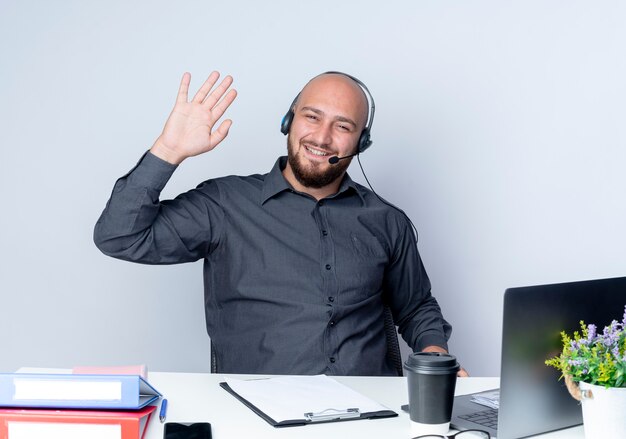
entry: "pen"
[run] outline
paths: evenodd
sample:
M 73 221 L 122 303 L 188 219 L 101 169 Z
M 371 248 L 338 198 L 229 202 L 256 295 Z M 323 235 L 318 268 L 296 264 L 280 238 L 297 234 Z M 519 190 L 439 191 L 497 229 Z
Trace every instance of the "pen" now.
M 164 422 L 166 418 L 167 406 L 168 402 L 167 399 L 164 398 L 162 401 L 160 409 L 159 418 L 160 422 L 162 423 Z

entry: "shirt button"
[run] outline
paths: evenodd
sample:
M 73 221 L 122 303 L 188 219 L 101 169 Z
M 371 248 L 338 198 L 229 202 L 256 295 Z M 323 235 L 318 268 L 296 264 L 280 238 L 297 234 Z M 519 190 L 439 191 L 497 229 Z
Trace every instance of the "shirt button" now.
M 324 205 L 324 201 L 319 201 L 318 204 L 319 206 L 323 206 Z
M 329 264 L 328 264 L 324 267 L 328 270 L 332 269 L 331 268 L 331 265 Z
M 323 230 L 322 232 L 323 236 L 327 236 L 328 234 L 327 230 Z
M 335 321 L 330 321 L 329 324 L 330 327 L 334 327 L 335 323 Z
M 332 303 L 335 300 L 333 296 L 329 296 L 331 297 L 328 297 L 328 301 Z
M 337 360 L 333 357 L 330 357 L 329 361 L 332 363 L 335 363 L 336 361 Z

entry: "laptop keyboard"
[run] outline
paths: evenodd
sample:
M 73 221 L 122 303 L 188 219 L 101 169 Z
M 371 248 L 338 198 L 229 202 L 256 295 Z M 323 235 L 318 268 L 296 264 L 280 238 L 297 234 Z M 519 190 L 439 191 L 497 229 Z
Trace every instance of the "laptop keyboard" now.
M 497 429 L 498 419 L 498 410 L 492 409 L 488 409 L 486 410 L 477 412 L 466 415 L 459 416 L 459 418 L 487 427 L 494 429 Z

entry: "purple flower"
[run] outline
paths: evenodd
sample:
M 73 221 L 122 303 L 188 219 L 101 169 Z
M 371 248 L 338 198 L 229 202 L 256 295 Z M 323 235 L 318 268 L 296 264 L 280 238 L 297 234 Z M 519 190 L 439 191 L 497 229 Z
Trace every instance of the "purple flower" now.
M 622 328 L 626 327 L 626 304 L 624 308 L 624 313 L 622 323 Z
M 590 342 L 592 342 L 596 336 L 597 329 L 596 325 L 592 324 L 589 324 L 587 328 L 588 330 L 588 335 L 587 340 Z M 626 313 L 625 316 L 626 318 Z
M 602 335 L 600 340 L 603 345 L 607 347 L 610 347 L 616 344 L 619 340 L 620 333 L 619 329 L 619 325 L 617 321 L 613 320 L 610 326 L 605 327 Z

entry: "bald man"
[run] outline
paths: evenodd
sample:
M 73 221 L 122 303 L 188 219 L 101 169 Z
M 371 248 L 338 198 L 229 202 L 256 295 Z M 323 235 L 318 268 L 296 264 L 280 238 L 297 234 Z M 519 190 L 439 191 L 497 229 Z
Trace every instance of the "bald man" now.
M 350 179 L 347 171 L 351 158 L 330 164 L 330 157 L 344 157 L 358 152 L 360 138 L 370 116 L 368 99 L 361 84 L 348 74 L 325 73 L 310 80 L 292 104 L 292 118 L 287 126 L 287 157 L 279 157 L 269 174 L 213 178 L 172 200 L 160 201 L 159 194 L 178 165 L 187 158 L 210 151 L 225 139 L 232 122 L 227 119 L 217 124 L 236 96 L 229 75 L 218 84 L 219 73 L 213 72 L 190 101 L 188 97 L 190 74 L 183 75 L 175 105 L 157 141 L 130 172 L 116 182 L 112 195 L 94 229 L 94 240 L 101 252 L 120 259 L 149 264 L 176 264 L 204 259 L 204 292 L 207 329 L 221 373 L 365 375 L 393 375 L 397 373 L 387 357 L 382 305 L 389 306 L 402 336 L 415 351 L 446 351 L 451 328 L 443 317 L 422 264 L 408 218 Z

